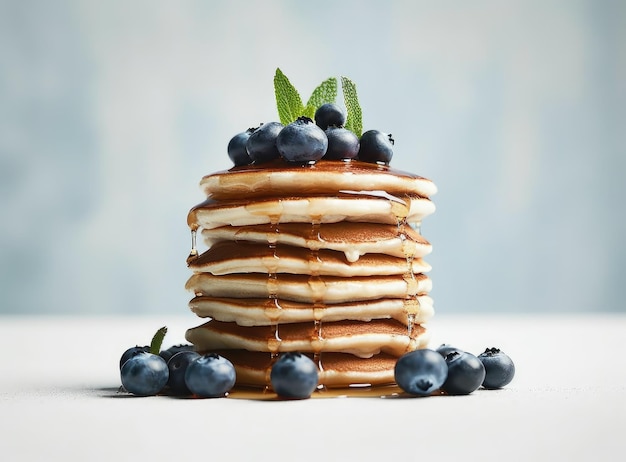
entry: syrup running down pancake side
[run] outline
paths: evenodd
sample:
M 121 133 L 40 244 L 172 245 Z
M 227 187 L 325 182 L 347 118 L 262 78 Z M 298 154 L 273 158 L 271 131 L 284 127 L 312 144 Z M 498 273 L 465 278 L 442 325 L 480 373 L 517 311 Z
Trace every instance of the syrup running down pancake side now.
M 277 159 L 271 162 L 234 168 L 203 177 L 199 185 L 207 198 L 189 211 L 188 222 L 192 235 L 192 247 L 187 263 L 193 273 L 185 285 L 193 295 L 189 308 L 204 320 L 202 324 L 187 331 L 186 336 L 199 352 L 217 352 L 235 364 L 238 387 L 253 387 L 266 391 L 272 387 L 269 378 L 272 364 L 282 352 L 298 351 L 311 357 L 318 366 L 321 388 L 377 386 L 394 386 L 394 362 L 404 353 L 428 346 L 428 332 L 425 326 L 433 314 L 429 265 L 424 259 L 431 251 L 431 245 L 421 234 L 421 221 L 436 210 L 429 197 L 437 192 L 431 180 L 382 165 L 355 161 L 321 161 L 299 166 Z M 198 250 L 198 232 L 206 249 Z

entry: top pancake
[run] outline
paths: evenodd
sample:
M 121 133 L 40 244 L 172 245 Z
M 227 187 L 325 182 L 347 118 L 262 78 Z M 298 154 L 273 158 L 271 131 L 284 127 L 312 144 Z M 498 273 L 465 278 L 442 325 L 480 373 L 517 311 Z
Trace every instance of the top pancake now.
M 330 161 L 324 160 L 311 164 L 302 165 L 289 163 L 282 160 L 278 160 L 267 163 L 237 167 L 203 177 L 199 185 L 206 195 L 216 200 L 228 200 L 245 197 L 250 198 L 269 196 L 300 196 L 334 194 L 340 191 L 382 191 L 394 195 L 415 195 L 427 198 L 437 192 L 436 186 L 428 179 L 412 174 L 392 169 L 388 166 L 357 161 Z

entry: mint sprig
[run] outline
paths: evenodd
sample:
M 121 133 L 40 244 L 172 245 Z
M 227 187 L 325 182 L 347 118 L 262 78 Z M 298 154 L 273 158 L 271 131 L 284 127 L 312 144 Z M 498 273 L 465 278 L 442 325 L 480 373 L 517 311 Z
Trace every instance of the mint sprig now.
M 303 115 L 312 119 L 313 119 L 317 108 L 327 103 L 333 103 L 336 101 L 337 91 L 337 78 L 331 77 L 320 84 L 312 93 L 304 109 Z
M 362 134 L 362 113 L 358 98 L 355 84 L 351 80 L 343 76 L 341 78 L 344 101 L 347 111 L 347 118 L 345 128 L 353 132 L 360 138 Z
M 167 327 L 164 326 L 157 330 L 152 339 L 150 346 L 150 353 L 157 355 L 159 354 L 164 338 L 167 332 Z
M 320 106 L 326 103 L 335 103 L 338 89 L 337 79 L 333 77 L 327 79 L 314 89 L 305 107 L 299 93 L 282 71 L 277 67 L 274 79 L 274 87 L 278 112 L 280 121 L 284 125 L 288 125 L 302 115 L 313 119 L 316 111 Z M 347 111 L 346 128 L 360 137 L 362 133 L 362 113 L 356 90 L 356 86 L 349 78 L 341 76 L 341 80 L 345 106 Z
M 285 75 L 278 67 L 277 67 L 274 79 L 274 86 L 276 99 L 280 122 L 284 125 L 286 125 L 296 120 L 299 116 L 303 115 L 304 109 L 302 101 L 298 92 Z

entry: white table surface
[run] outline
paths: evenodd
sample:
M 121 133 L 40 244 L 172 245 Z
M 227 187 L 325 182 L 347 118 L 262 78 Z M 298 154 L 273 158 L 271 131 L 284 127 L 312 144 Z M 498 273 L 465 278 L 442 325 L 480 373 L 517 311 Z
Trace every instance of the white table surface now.
M 144 460 L 292 460 L 341 461 L 362 460 L 398 461 L 429 460 L 485 461 L 494 460 L 621 460 L 626 446 L 626 356 L 623 346 L 626 323 L 625 315 L 496 316 L 492 315 L 452 316 L 437 314 L 431 324 L 433 348 L 445 341 L 478 354 L 487 347 L 499 347 L 513 358 L 517 376 L 507 388 L 496 391 L 479 390 L 468 396 L 401 399 L 341 398 L 275 402 L 231 399 L 184 399 L 164 397 L 138 398 L 119 393 L 119 356 L 129 346 L 148 343 L 154 331 L 165 324 L 170 328 L 163 346 L 184 342 L 184 329 L 200 323 L 192 314 L 176 317 L 0 317 L 0 446 L 0 461 L 73 460 L 99 461 Z

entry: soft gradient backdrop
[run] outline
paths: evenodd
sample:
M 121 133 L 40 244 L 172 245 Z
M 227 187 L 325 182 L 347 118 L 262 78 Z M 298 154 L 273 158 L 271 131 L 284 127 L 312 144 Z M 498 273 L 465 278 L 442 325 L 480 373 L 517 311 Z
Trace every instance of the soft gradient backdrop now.
M 183 287 L 189 273 L 184 262 L 191 244 L 185 216 L 189 208 L 203 199 L 197 184 L 202 175 L 231 166 L 225 148 L 234 133 L 276 118 L 272 78 L 279 66 L 306 98 L 318 83 L 331 76 L 347 75 L 357 84 L 366 127 L 391 132 L 397 141 L 392 166 L 428 176 L 438 184 L 437 213 L 424 221 L 423 234 L 435 245 L 431 257 L 436 312 L 579 312 L 624 310 L 626 159 L 626 1 L 270 1 L 15 1 L 0 1 L 0 313 L 185 313 L 190 296 Z

